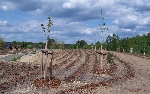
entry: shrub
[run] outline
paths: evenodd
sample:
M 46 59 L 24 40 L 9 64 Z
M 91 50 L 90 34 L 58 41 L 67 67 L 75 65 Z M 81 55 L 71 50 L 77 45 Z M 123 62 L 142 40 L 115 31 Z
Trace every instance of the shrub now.
M 113 54 L 109 52 L 107 54 L 107 63 L 113 63 L 114 61 L 113 62 L 114 58 L 113 60 Z

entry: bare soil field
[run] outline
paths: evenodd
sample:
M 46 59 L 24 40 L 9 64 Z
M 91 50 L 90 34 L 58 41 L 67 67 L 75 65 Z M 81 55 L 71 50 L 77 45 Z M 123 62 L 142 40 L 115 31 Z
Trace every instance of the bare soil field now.
M 53 77 L 52 80 L 47 79 L 46 82 L 44 79 L 42 74 L 41 73 L 41 56 L 42 56 L 40 52 L 36 54 L 32 54 L 24 56 L 19 60 L 11 62 L 9 61 L 0 61 L 0 93 L 3 94 L 149 94 L 150 92 L 150 59 L 142 56 L 134 56 L 136 55 L 122 53 L 112 52 L 114 55 L 114 63 L 108 65 L 104 59 L 103 64 L 103 68 L 101 68 L 101 66 L 99 56 L 95 51 L 91 50 L 84 50 L 78 49 L 80 50 L 54 50 L 53 63 L 53 69 L 52 73 Z M 49 75 L 49 72 L 46 74 Z M 50 60 L 51 56 L 49 56 Z

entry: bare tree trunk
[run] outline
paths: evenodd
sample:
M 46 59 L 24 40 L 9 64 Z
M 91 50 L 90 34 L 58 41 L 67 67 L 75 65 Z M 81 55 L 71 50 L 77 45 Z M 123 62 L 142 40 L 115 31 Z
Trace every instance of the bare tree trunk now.
M 47 49 L 48 41 L 47 39 L 46 42 L 45 49 Z

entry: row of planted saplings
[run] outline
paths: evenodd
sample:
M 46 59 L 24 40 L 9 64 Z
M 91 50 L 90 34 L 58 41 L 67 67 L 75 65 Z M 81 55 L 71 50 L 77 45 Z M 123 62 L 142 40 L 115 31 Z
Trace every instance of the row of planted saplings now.
M 113 57 L 117 58 L 122 64 L 124 64 L 127 69 L 127 70 L 126 74 L 122 77 L 118 77 L 120 76 L 112 78 L 108 80 L 96 83 L 92 83 L 88 84 L 78 87 L 68 89 L 59 91 L 58 90 L 57 94 L 64 94 L 72 92 L 81 93 L 84 89 L 88 89 L 93 88 L 104 86 L 110 86 L 114 83 L 119 80 L 124 80 L 129 79 L 133 77 L 134 77 L 135 73 L 134 75 L 134 69 L 126 62 L 115 56 Z
M 33 83 L 36 87 L 41 88 L 46 86 L 54 88 L 56 88 L 60 85 L 61 81 L 59 79 L 55 78 L 54 78 L 50 80 L 46 79 L 48 80 L 44 80 L 43 78 L 38 78 L 34 80 Z M 74 55 L 73 54 L 69 56 L 70 57 L 65 59 L 65 60 L 58 64 L 53 65 L 53 68 L 56 68 L 57 70 L 57 68 L 62 66 L 63 65 L 67 63 L 67 60 L 71 59 Z M 75 54 L 75 53 L 74 52 L 74 54 Z M 81 54 L 81 53 L 80 52 L 80 54 Z

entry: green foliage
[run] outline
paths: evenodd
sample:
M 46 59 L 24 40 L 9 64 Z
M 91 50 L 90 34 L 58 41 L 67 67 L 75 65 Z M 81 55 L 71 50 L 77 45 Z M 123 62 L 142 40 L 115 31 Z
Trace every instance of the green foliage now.
M 60 45 L 59 43 L 59 49 L 65 49 L 65 46 L 63 40 Z
M 96 43 L 96 47 L 98 50 L 101 46 L 101 45 L 99 41 L 97 42 Z
M 45 44 L 43 42 L 39 42 L 36 46 L 37 47 L 43 49 Z
M 12 41 L 13 46 L 14 45 L 17 45 L 17 42 L 16 41 Z
M 69 47 L 69 49 L 76 49 L 76 45 L 75 44 L 71 44 Z
M 33 45 L 27 45 L 26 48 L 28 49 L 32 49 L 36 47 Z
M 50 28 L 53 24 L 53 23 L 50 18 L 50 16 L 48 16 L 47 20 L 48 18 L 47 29 L 48 34 L 47 32 L 46 34 L 46 27 L 45 29 L 44 24 L 41 24 L 42 29 L 43 29 L 44 34 L 48 39 L 49 37 L 48 33 L 50 33 Z
M 48 41 L 49 38 L 50 28 L 53 24 L 54 23 L 50 20 L 50 16 L 48 16 L 47 20 L 48 18 L 47 29 L 47 33 L 46 31 L 46 27 L 45 29 L 44 24 L 41 24 L 41 26 L 43 30 L 44 34 Z M 46 45 L 45 48 L 46 49 L 50 46 Z M 47 42 L 46 40 L 46 44 L 49 44 Z
M 32 49 L 38 47 L 38 44 L 37 44 L 30 42 L 23 42 L 25 41 L 21 42 L 14 41 L 13 40 L 11 44 L 16 45 L 18 45 L 22 48 L 28 49 Z
M 3 49 L 5 41 L 4 43 L 4 41 L 0 36 L 0 49 Z
M 86 41 L 85 43 L 85 40 L 78 40 L 76 43 L 77 48 L 82 48 L 87 45 L 88 45 Z
M 55 39 L 48 38 L 48 46 L 47 44 L 49 50 L 49 48 L 53 48 L 54 47 L 49 47 L 55 44 L 54 43 L 58 44 L 57 43 Z M 56 49 L 56 48 L 55 47 L 55 49 Z
M 119 46 L 119 36 L 118 36 L 114 34 L 112 36 L 108 35 L 107 39 L 106 37 L 107 50 L 111 50 L 116 51 Z
M 105 25 L 104 19 L 106 18 L 103 17 L 102 8 L 101 11 L 101 23 L 99 24 L 101 31 L 102 29 L 101 33 L 103 34 L 105 30 L 109 30 L 108 29 Z
M 14 57 L 11 61 L 16 61 L 18 59 Z
M 59 46 L 57 42 L 52 42 L 51 47 L 50 45 L 50 49 L 59 49 Z
M 110 36 L 110 34 L 106 39 L 106 44 L 107 50 L 113 51 L 117 51 L 115 50 L 120 49 L 120 50 L 122 53 L 124 49 L 125 52 L 129 52 L 131 47 L 132 49 L 133 47 L 133 53 L 139 54 L 143 54 L 145 51 L 145 55 L 146 54 L 150 55 L 150 33 L 146 34 L 144 34 L 141 36 L 138 35 L 134 37 L 130 38 L 129 37 L 123 38 L 118 38 L 120 37 L 114 34 L 112 35 L 114 36 Z
M 113 58 L 113 54 L 109 52 L 108 51 L 107 56 L 106 60 L 107 58 L 107 63 L 114 63 Z
M 91 47 L 87 44 L 83 46 L 83 49 L 89 49 Z
M 28 43 L 23 41 L 24 42 L 20 43 L 20 47 L 22 48 L 26 48 L 29 44 Z

